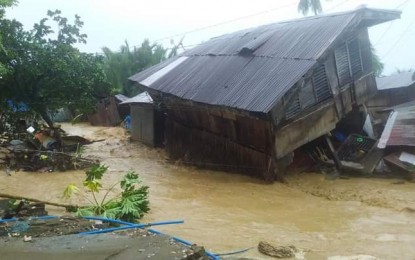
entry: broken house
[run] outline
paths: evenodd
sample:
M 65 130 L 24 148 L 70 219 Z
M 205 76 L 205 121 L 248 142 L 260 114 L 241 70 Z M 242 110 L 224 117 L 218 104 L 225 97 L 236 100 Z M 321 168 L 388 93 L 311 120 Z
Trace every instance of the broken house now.
M 412 179 L 415 178 L 415 100 L 389 108 L 391 112 L 385 126 L 378 144 L 378 148 L 386 150 L 384 160 L 391 168 L 399 173 L 404 173 L 408 177 Z
M 128 99 L 129 98 L 121 94 L 117 94 L 117 95 L 106 97 L 99 100 L 96 106 L 95 112 L 88 115 L 88 120 L 91 125 L 98 126 L 115 126 L 120 124 L 125 117 L 129 114 L 128 107 L 125 108 L 119 106 L 120 103 Z M 126 109 L 127 108 L 127 112 Z
M 170 157 L 203 166 L 250 173 L 271 181 L 278 177 L 286 166 L 291 163 L 293 151 L 303 145 L 330 132 L 342 118 L 354 108 L 362 104 L 376 92 L 376 83 L 372 71 L 372 56 L 367 27 L 400 18 L 400 12 L 395 11 L 361 8 L 354 11 L 311 17 L 262 26 L 220 36 L 203 43 L 194 48 L 130 77 L 149 92 L 154 101 L 161 104 L 166 114 L 165 135 L 166 149 Z
M 376 78 L 378 93 L 366 102 L 367 108 L 372 116 L 375 129 L 375 132 L 379 137 L 382 132 L 389 114 L 390 108 L 415 100 L 415 74 L 413 71 L 404 72 L 387 76 Z

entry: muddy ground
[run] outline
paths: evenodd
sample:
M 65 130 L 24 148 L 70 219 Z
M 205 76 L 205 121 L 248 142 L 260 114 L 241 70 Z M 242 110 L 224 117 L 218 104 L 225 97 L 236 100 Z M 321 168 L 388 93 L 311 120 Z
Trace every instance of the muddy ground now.
M 31 260 L 35 259 L 50 260 L 60 259 L 62 260 L 83 259 L 87 260 L 96 259 L 181 259 L 186 256 L 189 249 L 178 243 L 171 241 L 170 237 L 150 234 L 144 231 L 138 231 L 134 235 L 128 234 L 114 234 L 116 233 L 81 236 L 76 234 L 61 236 L 33 238 L 32 242 L 25 242 L 20 238 L 14 238 L 0 239 L 0 245 L 1 259 L 12 259 Z
M 194 254 L 193 250 L 185 246 L 174 241 L 170 237 L 163 235 L 156 235 L 147 231 L 146 229 L 130 229 L 112 233 L 108 233 L 89 235 L 80 233 L 96 230 L 104 229 L 110 227 L 109 223 L 103 223 L 99 221 L 88 220 L 81 218 L 69 216 L 49 219 L 24 218 L 20 218 L 16 221 L 0 223 L 0 245 L 1 259 L 104 259 L 182 259 L 189 255 Z
M 289 174 L 286 183 L 265 184 L 259 180 L 240 175 L 199 169 L 180 164 L 175 164 L 167 161 L 163 150 L 149 148 L 138 143 L 131 143 L 123 129 L 119 128 L 92 127 L 84 124 L 76 125 L 65 124 L 64 128 L 72 134 L 76 134 L 92 139 L 107 139 L 102 142 L 92 144 L 86 150 L 85 155 L 97 157 L 110 166 L 108 175 L 104 177 L 105 185 L 109 186 L 120 178 L 124 172 L 131 169 L 139 173 L 145 184 L 150 186 L 150 213 L 144 217 L 143 222 L 181 219 L 186 222 L 182 225 L 165 226 L 158 228 L 162 231 L 202 245 L 211 251 L 219 253 L 254 247 L 262 240 L 278 245 L 293 245 L 302 250 L 297 259 L 343 259 L 338 256 L 347 256 L 364 255 L 373 257 L 368 259 L 415 259 L 415 184 L 399 179 L 382 179 L 357 177 L 351 178 L 331 179 L 320 173 Z M 62 173 L 31 173 L 17 172 L 9 176 L 0 173 L 0 192 L 58 202 L 81 204 L 86 202 L 75 199 L 64 201 L 61 195 L 68 183 L 80 184 L 85 175 L 81 170 Z M 254 248 L 238 256 L 259 259 L 269 259 Z M 48 208 L 49 214 L 64 214 L 63 210 L 59 208 Z

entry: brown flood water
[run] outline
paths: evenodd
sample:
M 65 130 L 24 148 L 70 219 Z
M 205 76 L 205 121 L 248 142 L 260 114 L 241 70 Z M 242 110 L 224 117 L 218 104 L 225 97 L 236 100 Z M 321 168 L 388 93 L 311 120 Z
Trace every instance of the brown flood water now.
M 362 178 L 326 180 L 323 175 L 310 173 L 290 176 L 287 184 L 265 184 L 258 180 L 240 175 L 199 169 L 168 163 L 162 150 L 148 148 L 138 143 L 130 143 L 127 136 L 121 128 L 92 127 L 84 124 L 76 125 L 64 124 L 64 129 L 70 133 L 84 136 L 91 139 L 107 139 L 102 142 L 92 144 L 86 150 L 86 155 L 98 156 L 110 169 L 105 181 L 108 186 L 113 183 L 126 171 L 132 169 L 139 173 L 144 183 L 150 187 L 151 212 L 144 217 L 143 222 L 181 219 L 185 221 L 183 225 L 162 226 L 159 230 L 205 246 L 209 250 L 219 253 L 256 246 L 261 239 L 277 245 L 292 245 L 304 250 L 303 255 L 298 255 L 298 259 L 325 259 L 331 256 L 371 255 L 381 259 L 415 259 L 415 183 L 401 182 L 397 179 L 372 179 Z M 0 192 L 57 202 L 65 202 L 61 197 L 62 192 L 68 183 L 80 184 L 83 177 L 82 170 L 62 173 L 28 173 L 18 172 L 8 176 L 0 173 Z M 269 259 L 254 249 L 237 256 L 264 259 Z M 63 214 L 63 210 L 56 208 L 49 208 L 51 214 Z M 84 203 L 78 202 L 73 198 L 72 203 Z

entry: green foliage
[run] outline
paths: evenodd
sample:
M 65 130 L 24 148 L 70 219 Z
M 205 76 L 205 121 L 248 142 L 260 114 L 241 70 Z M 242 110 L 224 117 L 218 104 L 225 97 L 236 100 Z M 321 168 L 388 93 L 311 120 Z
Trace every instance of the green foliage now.
M 384 68 L 384 64 L 382 63 L 380 58 L 377 54 L 375 49 L 371 43 L 370 48 L 372 55 L 372 69 L 375 76 L 378 77 L 382 74 Z
M 5 14 L 5 8 L 13 6 L 17 4 L 17 0 L 0 0 L 0 19 L 4 19 L 3 18 Z M 6 66 L 2 63 L 0 63 L 0 76 L 2 76 L 8 73 L 9 71 Z M 4 47 L 2 39 L 2 35 L 0 35 L 0 52 L 4 54 L 7 54 L 7 49 Z
M 102 48 L 104 55 L 104 65 L 105 73 L 112 87 L 113 93 L 123 93 L 124 95 L 131 96 L 137 94 L 138 90 L 133 87 L 133 83 L 128 80 L 129 77 L 136 73 L 160 62 L 165 59 L 166 51 L 160 44 L 150 44 L 149 40 L 144 40 L 140 47 L 135 47 L 131 48 L 127 41 L 120 48 L 119 52 L 114 52 L 106 47 Z
M 105 217 L 124 220 L 133 222 L 142 217 L 147 212 L 150 210 L 148 197 L 149 187 L 142 184 L 139 178 L 139 176 L 132 171 L 127 172 L 120 181 L 108 188 L 101 201 L 98 201 L 97 196 L 103 190 L 102 182 L 102 178 L 108 169 L 108 166 L 96 164 L 86 171 L 86 177 L 83 183 L 84 189 L 93 196 L 91 200 L 85 193 L 81 193 L 80 189 L 75 184 L 69 184 L 63 193 L 63 197 L 67 199 L 74 195 L 81 196 L 90 202 L 91 205 L 78 208 L 77 215 L 82 216 L 95 216 L 97 215 Z M 107 199 L 110 192 L 113 192 L 118 184 L 122 191 L 115 198 Z
M 31 110 L 41 115 L 50 126 L 52 123 L 46 112 L 64 107 L 75 108 L 79 111 L 88 111 L 94 108 L 97 98 L 109 92 L 109 88 L 103 68 L 103 57 L 90 54 L 81 53 L 73 44 L 86 42 L 86 35 L 80 32 L 83 24 L 79 16 L 75 16 L 73 23 L 68 22 L 68 19 L 62 16 L 60 10 L 48 11 L 47 17 L 35 24 L 32 30 L 26 31 L 20 23 L 14 20 L 0 19 L 0 33 L 3 37 L 3 45 L 7 52 L 0 52 L 0 62 L 5 65 L 8 72 L 2 76 L 0 83 L 0 103 L 7 99 L 28 104 Z M 49 23 L 54 23 L 58 29 L 55 33 Z
M 85 181 L 89 181 L 100 180 L 102 179 L 104 173 L 108 170 L 108 166 L 98 164 L 94 164 L 90 169 L 86 171 L 86 176 L 87 176 Z

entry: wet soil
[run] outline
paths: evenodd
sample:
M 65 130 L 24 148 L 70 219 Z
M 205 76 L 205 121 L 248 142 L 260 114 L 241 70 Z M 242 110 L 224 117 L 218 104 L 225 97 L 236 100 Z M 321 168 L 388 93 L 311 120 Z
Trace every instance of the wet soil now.
M 149 148 L 139 143 L 128 141 L 128 135 L 120 128 L 92 127 L 84 124 L 76 125 L 65 124 L 63 128 L 71 134 L 80 135 L 92 140 L 105 139 L 105 141 L 93 144 L 87 147 L 85 155 L 99 158 L 110 167 L 109 172 L 104 178 L 104 186 L 108 187 L 119 179 L 122 174 L 131 169 L 139 173 L 144 183 L 150 187 L 150 213 L 146 215 L 142 221 L 147 222 L 178 219 L 183 219 L 186 224 L 158 227 L 162 231 L 205 246 L 209 250 L 218 253 L 227 252 L 245 248 L 256 247 L 260 241 L 266 241 L 274 245 L 282 246 L 293 245 L 302 252 L 297 259 L 325 259 L 329 257 L 361 255 L 373 256 L 379 259 L 415 259 L 415 201 L 415 184 L 397 179 L 352 178 L 331 180 L 322 174 L 314 173 L 291 174 L 287 178 L 287 183 L 266 184 L 256 179 L 236 174 L 203 170 L 168 161 L 163 150 Z M 63 173 L 33 173 L 17 172 L 9 176 L 0 173 L 0 192 L 63 203 L 62 193 L 69 182 L 80 185 L 85 173 L 81 171 L 70 171 Z M 254 248 L 238 256 L 259 259 L 268 259 Z M 64 214 L 62 209 L 48 207 L 49 214 Z M 75 198 L 64 203 L 82 204 L 87 202 Z

